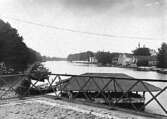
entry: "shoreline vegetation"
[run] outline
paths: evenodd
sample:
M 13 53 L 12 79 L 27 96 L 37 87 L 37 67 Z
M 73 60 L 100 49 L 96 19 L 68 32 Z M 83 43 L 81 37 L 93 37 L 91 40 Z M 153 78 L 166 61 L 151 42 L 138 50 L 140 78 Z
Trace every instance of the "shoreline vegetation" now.
M 43 62 L 50 61 L 67 61 L 67 58 L 55 57 L 51 57 L 43 56 L 42 59 Z
M 67 61 L 82 63 L 93 64 L 97 64 L 97 66 L 105 66 L 109 67 L 109 66 L 125 68 L 132 68 L 141 71 L 156 71 L 159 73 L 167 74 L 167 43 L 163 42 L 158 50 L 158 52 L 154 49 L 152 49 L 145 47 L 145 45 L 142 47 L 141 48 L 139 43 L 138 47 L 134 50 L 133 49 L 132 53 L 127 53 L 111 52 L 107 51 L 109 52 L 102 51 L 94 52 L 90 51 L 77 53 L 73 54 L 69 54 L 67 58 Z
M 100 63 L 91 62 L 85 61 L 70 61 L 68 62 L 75 63 L 90 64 L 94 64 L 99 67 L 111 67 L 126 68 L 131 69 L 139 71 L 154 71 L 158 73 L 165 74 L 167 74 L 167 68 L 160 68 L 153 66 L 138 66 L 134 67 L 126 66 L 117 65 L 109 64 L 104 65 Z
M 7 23 L 0 19 L 0 74 L 10 74 L 23 73 L 29 66 L 30 65 L 38 61 L 42 61 L 42 58 L 40 53 L 29 47 L 25 44 L 24 39 L 18 32 L 17 29 L 13 28 L 9 23 Z

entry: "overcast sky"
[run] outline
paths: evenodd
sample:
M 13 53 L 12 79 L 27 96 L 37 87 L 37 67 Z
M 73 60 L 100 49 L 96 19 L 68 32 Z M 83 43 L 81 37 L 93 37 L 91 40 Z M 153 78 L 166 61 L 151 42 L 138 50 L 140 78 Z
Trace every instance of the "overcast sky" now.
M 146 46 L 157 50 L 162 42 L 167 42 L 167 29 L 166 31 L 167 24 L 166 13 L 166 0 L 0 0 L 0 18 L 9 23 L 18 30 L 19 34 L 23 36 L 25 43 L 30 47 L 38 51 L 43 55 L 52 56 L 65 57 L 71 53 L 75 53 L 90 50 L 95 52 L 101 50 L 113 52 L 131 52 L 135 48 L 136 48 L 139 42 L 143 45 L 145 44 Z M 58 27 L 66 29 L 71 29 L 77 31 L 94 33 L 101 34 L 106 34 L 110 35 L 110 37 L 79 33 L 80 32 L 72 32 L 64 30 L 52 28 L 36 25 L 26 23 L 26 21 L 51 26 Z

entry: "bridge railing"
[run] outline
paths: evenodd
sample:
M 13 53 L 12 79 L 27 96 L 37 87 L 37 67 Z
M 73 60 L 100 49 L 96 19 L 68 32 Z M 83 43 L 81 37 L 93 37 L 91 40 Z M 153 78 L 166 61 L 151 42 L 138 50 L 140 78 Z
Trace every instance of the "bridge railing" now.
M 32 79 L 29 75 L 23 74 L 18 74 L 16 75 L 0 75 L 0 100 L 4 100 L 12 98 L 23 98 L 26 96 L 38 95 L 42 95 L 48 93 L 55 93 L 55 96 L 59 96 L 61 97 L 63 93 L 67 93 L 67 99 L 71 100 L 76 98 L 80 96 L 81 94 L 82 93 L 75 93 L 78 92 L 83 92 L 81 97 L 85 97 L 86 101 L 92 102 L 92 97 L 91 99 L 92 94 L 91 91 L 87 91 L 83 89 L 89 84 L 90 83 L 91 83 L 95 86 L 97 90 L 94 94 L 93 96 L 102 98 L 107 105 L 110 106 L 117 106 L 116 104 L 121 102 L 121 101 L 126 99 L 131 91 L 138 85 L 142 85 L 145 89 L 150 98 L 146 100 L 144 101 L 146 101 L 142 107 L 138 108 L 133 102 L 128 100 L 134 111 L 141 111 L 152 103 L 153 101 L 157 103 L 158 105 L 162 110 L 164 115 L 167 115 L 167 107 L 162 104 L 160 99 L 157 97 L 159 96 L 166 91 L 167 87 L 167 80 L 146 79 L 126 78 L 117 78 L 109 76 L 97 76 L 81 75 L 61 74 L 50 74 L 48 79 L 45 79 L 43 83 L 39 80 L 36 80 Z M 153 93 L 148 85 L 145 84 L 145 82 L 152 83 L 162 83 L 165 85 L 158 91 Z M 122 85 L 118 85 L 120 80 L 131 81 L 133 81 L 133 85 L 129 86 L 127 90 L 124 90 L 124 86 L 123 88 Z M 72 79 L 73 77 L 74 79 L 75 84 L 78 88 L 78 90 L 77 91 L 73 91 L 68 89 L 68 86 L 71 82 L 66 79 Z M 99 85 L 98 80 L 99 78 L 108 79 L 106 84 L 102 86 Z M 106 93 L 106 88 L 110 85 L 111 85 L 118 87 L 109 93 Z M 120 92 L 120 90 L 123 92 L 119 98 L 115 97 L 113 97 L 110 95 L 112 92 Z M 78 79 L 79 78 L 87 78 L 86 82 L 81 83 Z M 24 85 L 19 85 L 23 82 Z M 142 96 L 141 98 L 140 96 L 141 100 L 143 100 Z
M 12 75 L 0 75 L 0 100 L 12 98 L 15 98 L 19 96 L 17 91 L 17 87 L 22 81 L 27 80 L 27 76 L 23 74 L 16 74 Z
M 69 100 L 71 100 L 71 98 L 75 99 L 76 96 L 81 94 L 79 93 L 74 93 L 77 92 L 83 92 L 82 95 L 86 100 L 91 102 L 92 101 L 90 96 L 89 94 L 91 93 L 85 93 L 87 92 L 91 92 L 83 89 L 90 83 L 93 83 L 99 93 L 95 96 L 99 96 L 99 95 L 104 99 L 105 103 L 106 104 L 110 106 L 117 106 L 116 104 L 120 102 L 126 98 L 128 98 L 129 92 L 133 91 L 134 88 L 138 85 L 140 85 L 145 89 L 144 94 L 147 93 L 146 97 L 144 97 L 141 99 L 139 100 L 143 100 L 144 98 L 145 102 L 144 105 L 139 108 L 139 107 L 135 105 L 133 101 L 129 101 L 131 106 L 132 106 L 133 110 L 137 111 L 141 111 L 145 108 L 146 108 L 152 104 L 152 102 L 156 102 L 161 109 L 163 113 L 163 114 L 167 115 L 167 103 L 166 105 L 161 103 L 161 100 L 157 97 L 163 94 L 166 91 L 167 87 L 167 80 L 148 79 L 127 78 L 122 78 L 107 76 L 98 76 L 80 75 L 61 74 L 51 74 L 52 78 L 53 76 L 55 77 L 51 79 L 53 80 L 49 82 L 50 87 L 55 88 L 56 85 L 56 89 L 53 89 L 54 91 L 58 92 L 58 91 L 63 94 L 65 92 L 67 92 Z M 116 85 L 119 89 L 115 89 L 114 92 L 120 92 L 120 90 L 123 92 L 121 96 L 120 97 L 116 99 L 115 103 L 113 103 L 113 99 L 115 99 L 108 93 L 106 93 L 106 88 L 111 84 L 115 84 L 112 86 Z M 71 95 L 70 91 L 71 93 L 70 89 L 67 90 L 68 85 L 72 82 L 65 80 L 68 79 L 73 79 L 73 81 L 78 88 L 78 90 L 73 92 Z M 119 83 L 120 80 L 131 81 L 133 81 L 133 85 L 132 83 L 128 88 L 129 89 L 124 90 L 124 86 L 123 88 Z M 145 84 L 153 84 L 162 83 L 164 87 L 160 87 L 156 92 L 152 92 L 152 88 L 148 85 Z M 101 86 L 99 84 L 97 80 L 102 78 L 105 79 L 109 79 L 105 85 Z M 76 79 L 80 78 L 83 78 L 83 77 L 88 79 L 83 83 L 80 82 Z M 148 95 L 149 99 L 146 100 L 146 99 Z M 76 77 L 78 78 L 74 78 L 72 77 Z

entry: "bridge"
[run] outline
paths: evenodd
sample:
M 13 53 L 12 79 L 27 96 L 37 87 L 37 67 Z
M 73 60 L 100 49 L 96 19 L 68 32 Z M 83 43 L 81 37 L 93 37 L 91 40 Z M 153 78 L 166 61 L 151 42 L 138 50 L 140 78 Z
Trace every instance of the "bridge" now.
M 135 92 L 135 94 L 141 93 L 142 91 L 143 95 L 142 94 L 144 100 L 145 98 L 145 93 L 149 94 L 151 98 L 145 102 L 144 103 L 140 108 L 136 105 L 134 104 L 132 100 L 128 100 L 128 102 L 131 106 L 131 109 L 127 109 L 129 110 L 137 113 L 142 113 L 151 114 L 142 110 L 148 106 L 151 105 L 151 102 L 155 101 L 165 114 L 150 113 L 153 115 L 167 116 L 167 110 L 165 106 L 160 101 L 158 97 L 159 96 L 166 91 L 167 87 L 167 80 L 149 79 L 139 79 L 127 76 L 102 75 L 98 75 L 92 74 L 90 73 L 81 75 L 63 74 L 56 74 L 50 73 L 48 78 L 42 79 L 33 79 L 30 74 L 26 74 L 4 75 L 0 75 L 0 100 L 6 100 L 16 98 L 22 99 L 26 97 L 30 97 L 36 95 L 40 96 L 41 95 L 45 95 L 49 93 L 54 93 L 54 97 L 57 98 L 62 99 L 73 102 L 78 98 L 76 97 L 81 97 L 85 99 L 85 101 L 84 99 L 85 104 L 98 105 L 102 105 L 98 103 L 96 103 L 92 100 L 91 95 L 93 98 L 95 94 L 96 97 L 100 96 L 101 99 L 103 99 L 105 106 L 103 107 L 106 107 L 110 109 L 122 109 L 122 107 L 116 105 L 126 98 L 127 99 L 131 95 L 133 95 L 128 92 Z M 164 87 L 160 87 L 160 88 L 153 85 L 149 85 L 153 83 L 155 84 L 158 83 L 164 83 Z M 109 95 L 113 92 L 119 93 L 119 97 L 114 97 L 114 98 Z M 105 82 L 98 82 L 102 80 L 98 80 L 101 79 L 105 79 Z M 24 82 L 22 87 L 18 84 L 22 84 L 20 83 Z M 129 85 L 126 84 L 126 82 L 130 82 L 132 83 L 128 83 Z M 84 100 L 78 100 L 82 102 Z M 81 92 L 82 93 L 77 93 L 77 92 Z M 82 80 L 87 79 L 84 81 Z M 125 84 L 126 86 L 122 85 Z M 111 88 L 112 85 L 112 90 Z M 122 93 L 119 92 L 124 92 Z M 112 100 L 115 99 L 114 101 Z

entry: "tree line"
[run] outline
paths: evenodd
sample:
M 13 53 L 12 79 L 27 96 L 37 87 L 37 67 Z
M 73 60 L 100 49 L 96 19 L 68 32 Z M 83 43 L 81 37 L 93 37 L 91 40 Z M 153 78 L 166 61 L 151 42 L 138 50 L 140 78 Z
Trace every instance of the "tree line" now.
M 89 57 L 94 57 L 94 53 L 90 51 L 86 51 L 88 52 L 84 52 L 73 54 L 68 55 L 67 60 L 70 61 L 89 61 Z
M 66 61 L 67 59 L 66 58 L 56 57 L 43 56 L 42 57 L 42 61 L 45 61 L 43 62 L 48 61 Z
M 158 62 L 158 67 L 163 68 L 167 68 L 167 43 L 162 43 L 161 47 L 158 49 L 158 56 L 157 54 Z
M 158 50 L 157 55 L 156 53 L 158 64 L 157 62 L 157 67 L 162 68 L 167 68 L 167 43 L 164 42 L 162 43 L 160 48 L 158 48 Z M 150 56 L 151 54 L 149 51 L 151 50 L 148 48 L 142 47 L 144 48 L 136 48 L 133 52 L 134 55 L 139 56 Z M 143 61 L 138 62 L 139 65 L 147 65 L 148 63 L 148 62 L 143 60 Z
M 13 29 L 9 23 L 6 23 L 2 20 L 0 20 L 0 62 L 6 63 L 5 64 L 8 69 L 10 68 L 14 69 L 16 71 L 24 71 L 28 66 L 29 65 L 37 61 L 41 61 L 42 59 L 40 53 L 39 53 L 32 49 L 28 47 L 27 46 L 23 41 L 23 37 L 19 35 L 18 31 L 14 28 Z
M 90 51 L 86 51 L 88 52 L 85 52 L 73 54 L 68 55 L 67 60 L 70 61 L 89 61 L 90 57 L 95 57 L 97 60 L 97 62 L 103 65 L 112 64 L 114 64 L 114 60 L 113 59 L 120 56 L 118 55 L 121 53 L 112 53 L 103 51 L 99 51 L 95 53 Z M 159 48 L 157 53 L 155 54 L 157 58 L 157 63 L 158 61 L 157 67 L 162 68 L 167 68 L 167 43 L 162 43 L 161 47 Z M 151 56 L 150 49 L 146 47 L 140 47 L 136 48 L 136 49 L 132 51 L 132 55 L 135 56 L 142 56 L 144 57 Z M 148 60 L 144 59 L 137 62 L 138 67 L 139 66 L 148 66 Z
M 99 51 L 95 53 L 91 51 L 86 51 L 88 52 L 84 52 L 73 54 L 68 55 L 67 60 L 70 61 L 88 61 L 88 62 L 90 61 L 90 57 L 95 57 L 97 59 L 98 63 L 102 63 L 100 64 L 104 65 L 112 63 L 112 58 L 114 58 L 114 57 L 119 55 L 119 53 L 113 53 L 101 51 Z

